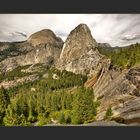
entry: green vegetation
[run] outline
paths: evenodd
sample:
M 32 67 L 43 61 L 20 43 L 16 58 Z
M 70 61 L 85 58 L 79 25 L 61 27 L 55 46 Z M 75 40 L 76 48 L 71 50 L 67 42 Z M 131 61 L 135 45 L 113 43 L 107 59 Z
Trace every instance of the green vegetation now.
M 22 77 L 30 75 L 30 73 L 23 72 L 20 70 L 25 69 L 26 69 L 31 65 L 27 65 L 25 66 L 20 66 L 11 71 L 5 73 L 1 73 L 0 76 L 0 82 L 1 82 L 6 79 L 9 80 L 7 81 L 14 80 L 16 78 Z
M 110 119 L 110 118 L 113 114 L 111 106 L 109 106 L 107 110 L 105 115 L 105 119 Z
M 126 47 L 113 47 L 115 48 L 111 47 L 99 47 L 99 52 L 105 55 L 109 58 L 111 58 L 111 62 L 114 68 L 115 67 L 124 69 L 125 68 L 129 68 L 140 64 L 140 44 L 137 43 Z
M 94 106 L 93 98 L 92 99 L 93 93 L 92 89 L 87 89 L 83 87 L 80 87 L 76 89 L 73 92 L 65 90 L 59 91 L 53 91 L 49 93 L 42 93 L 30 91 L 28 91 L 28 93 L 24 92 L 16 95 L 15 97 L 11 99 L 11 103 L 7 107 L 3 123 L 7 126 L 31 125 L 36 122 L 38 122 L 38 125 L 43 125 L 51 122 L 51 118 L 59 123 L 66 124 L 81 124 L 93 119 L 94 118 L 96 114 L 94 113 L 96 109 Z
M 93 94 L 93 91 L 90 89 L 86 89 L 82 87 L 83 88 L 81 88 L 78 90 L 77 91 L 74 95 L 73 108 L 73 114 L 72 123 L 77 124 L 83 123 L 88 120 L 91 120 L 95 114 L 94 115 L 94 111 L 93 96 L 92 98 Z
M 24 84 L 19 85 L 16 87 L 11 88 L 6 91 L 3 87 L 0 91 L 1 125 L 10 126 L 23 126 L 36 125 L 41 126 L 50 123 L 73 124 L 77 124 L 88 123 L 95 120 L 97 109 L 99 103 L 93 101 L 93 90 L 88 88 L 84 88 L 84 84 L 87 79 L 87 77 L 83 75 L 77 74 L 63 70 L 64 71 L 60 71 L 54 68 L 49 68 L 45 71 L 37 73 L 41 76 L 38 80 Z M 10 77 L 9 75 L 18 76 L 16 77 L 24 76 L 19 72 L 24 67 L 15 69 L 11 73 L 13 74 L 6 74 Z M 29 67 L 25 67 L 25 69 L 27 68 Z
M 83 75 L 77 74 L 75 74 L 71 72 L 65 71 L 67 70 L 60 71 L 54 68 L 50 68 L 52 69 L 49 69 L 48 74 L 48 80 L 45 82 L 47 82 L 47 86 L 49 89 L 56 90 L 58 89 L 71 87 L 83 85 L 84 83 L 87 79 L 87 77 Z M 56 74 L 58 78 L 59 79 L 54 79 L 52 78 L 54 74 Z
M 0 124 L 3 124 L 3 118 L 5 115 L 5 111 L 9 103 L 10 103 L 10 99 L 5 89 L 2 87 L 0 90 Z
M 58 90 L 62 89 L 69 88 L 76 86 L 80 86 L 84 85 L 84 84 L 87 79 L 87 77 L 85 75 L 75 74 L 74 73 L 63 70 L 64 71 L 60 71 L 54 68 L 46 68 L 46 70 L 45 71 L 36 73 L 37 74 L 40 76 L 39 80 L 25 84 L 18 85 L 17 87 L 10 88 L 8 91 L 9 96 L 12 97 L 16 95 L 18 93 L 22 93 L 23 91 L 28 93 L 31 89 L 32 88 L 36 89 L 36 92 L 39 92 L 44 93 Z M 58 79 L 54 79 L 53 76 L 54 74 L 57 75 Z M 47 75 L 45 78 L 43 76 L 44 74 Z M 15 70 L 14 70 L 15 72 L 17 71 Z M 14 73 L 13 71 L 12 73 Z M 27 74 L 29 74 L 28 72 Z M 18 71 L 17 72 L 18 74 Z

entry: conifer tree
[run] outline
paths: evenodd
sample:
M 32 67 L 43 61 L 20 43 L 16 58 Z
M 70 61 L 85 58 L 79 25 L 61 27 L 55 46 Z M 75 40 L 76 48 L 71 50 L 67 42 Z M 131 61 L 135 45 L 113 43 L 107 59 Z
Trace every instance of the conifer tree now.
M 3 118 L 5 114 L 5 111 L 7 107 L 10 102 L 9 96 L 8 95 L 6 91 L 2 86 L 0 89 L 0 123 L 2 123 Z
M 79 123 L 84 123 L 84 122 L 93 118 L 93 103 L 92 90 L 86 89 L 82 87 L 82 88 L 79 89 L 77 93 L 76 92 L 74 96 L 73 107 L 73 112 L 72 123 L 81 124 Z

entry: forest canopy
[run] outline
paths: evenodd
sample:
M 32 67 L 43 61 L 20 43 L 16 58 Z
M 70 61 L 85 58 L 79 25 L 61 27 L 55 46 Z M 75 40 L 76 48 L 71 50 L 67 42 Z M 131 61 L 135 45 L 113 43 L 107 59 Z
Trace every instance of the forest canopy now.
M 71 72 L 65 71 L 67 70 L 60 71 L 54 68 L 49 68 L 47 71 L 47 75 L 44 79 L 42 74 L 39 80 L 32 82 L 20 85 L 6 90 L 2 87 L 0 90 L 0 99 L 1 105 L 0 107 L 1 125 L 10 126 L 20 126 L 37 125 L 39 126 L 47 124 L 56 122 L 62 124 L 81 124 L 90 122 L 95 120 L 98 104 L 97 106 L 97 102 L 94 102 L 94 96 L 93 89 L 85 88 L 84 84 L 87 79 L 86 75 L 75 74 Z

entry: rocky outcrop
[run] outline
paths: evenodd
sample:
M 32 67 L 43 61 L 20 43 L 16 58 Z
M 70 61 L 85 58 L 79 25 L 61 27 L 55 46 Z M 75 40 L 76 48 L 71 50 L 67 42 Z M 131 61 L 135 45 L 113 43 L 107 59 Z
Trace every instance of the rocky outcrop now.
M 62 52 L 61 53 L 60 58 L 57 64 L 57 68 L 62 69 L 76 73 L 85 74 L 89 75 L 90 76 L 95 74 L 93 73 L 97 73 L 101 70 L 102 66 L 100 64 L 102 63 L 103 57 L 98 51 L 97 47 L 98 45 L 95 39 L 92 37 L 91 32 L 90 30 L 86 24 L 79 24 L 75 29 L 71 31 L 63 46 Z
M 44 125 L 45 126 L 85 126 L 83 127 L 88 126 L 86 127 L 91 126 L 98 126 L 96 127 L 101 126 L 117 126 L 115 127 L 119 126 L 123 126 L 121 127 L 127 126 L 128 126 L 128 125 L 115 122 L 116 121 L 95 121 L 95 122 L 84 124 L 66 124 L 52 123 Z M 37 126 L 37 124 L 34 125 Z
M 10 81 L 6 80 L 0 83 L 0 87 L 4 87 L 5 89 L 9 89 L 10 87 L 14 87 L 21 84 L 31 82 L 39 79 L 39 76 L 35 74 L 34 74 L 20 78 L 16 79 L 17 80 L 12 80 Z
M 84 85 L 86 86 L 84 87 L 93 87 L 97 82 L 98 84 L 98 82 L 102 77 L 104 74 L 104 73 L 108 72 L 110 65 L 111 61 L 110 63 L 110 59 L 108 59 L 104 58 L 106 59 L 101 59 L 100 63 L 98 65 L 98 70 L 97 68 L 98 72 L 97 70 L 95 74 L 95 71 L 93 74 L 92 72 L 92 77 L 87 80 Z
M 42 30 L 33 34 L 34 35 L 31 35 L 27 41 L 28 42 L 32 44 L 32 46 L 37 46 L 41 44 L 47 44 L 51 46 L 58 47 L 59 48 L 60 46 L 60 49 L 63 44 L 63 42 L 61 38 L 56 36 L 53 31 L 52 31 L 49 29 L 45 29 L 43 30 Z
M 118 122 L 112 121 L 95 121 L 95 122 L 87 124 L 82 125 L 85 126 L 128 126 L 126 124 L 116 123 Z
M 58 59 L 60 55 L 62 49 L 63 43 L 62 39 L 61 39 L 54 34 L 51 30 L 46 29 L 38 32 L 30 36 L 28 40 L 24 42 L 18 43 L 13 43 L 9 44 L 9 47 L 8 47 L 3 50 L 2 49 L 4 47 L 0 47 L 1 49 L 1 51 L 0 53 L 5 55 L 1 62 L 0 61 L 1 69 L 2 71 L 6 71 L 11 70 L 19 66 L 27 65 L 31 64 L 44 63 L 49 65 L 53 65 Z M 1 43 L 2 45 L 0 46 L 3 46 L 3 44 Z
M 103 120 L 105 116 L 105 114 L 109 106 L 113 107 L 112 108 L 113 114 L 112 119 L 119 122 L 126 123 L 136 123 L 140 122 L 140 97 L 139 99 L 140 91 L 139 87 L 140 83 L 140 68 L 137 67 L 137 68 L 126 69 L 121 71 L 119 71 L 112 69 L 107 71 L 101 76 L 99 80 L 95 82 L 92 86 L 94 90 L 95 99 L 100 101 L 101 104 L 99 108 L 98 109 L 97 120 Z

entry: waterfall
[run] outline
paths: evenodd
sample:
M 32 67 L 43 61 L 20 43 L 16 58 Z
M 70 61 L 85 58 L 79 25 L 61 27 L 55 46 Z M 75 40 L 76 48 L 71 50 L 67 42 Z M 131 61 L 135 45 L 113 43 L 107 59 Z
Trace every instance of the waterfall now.
M 61 59 L 65 48 L 66 44 L 64 43 L 60 56 L 60 60 Z

